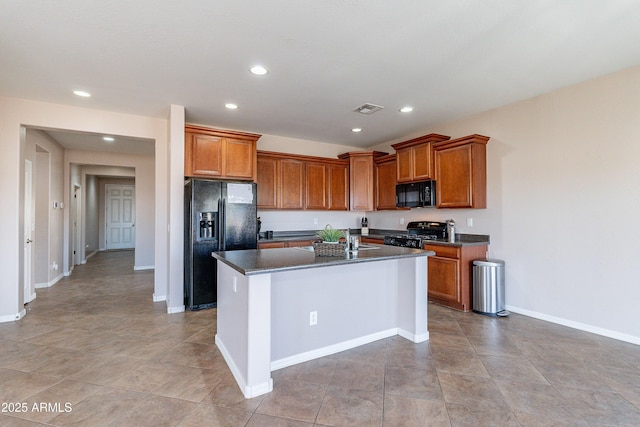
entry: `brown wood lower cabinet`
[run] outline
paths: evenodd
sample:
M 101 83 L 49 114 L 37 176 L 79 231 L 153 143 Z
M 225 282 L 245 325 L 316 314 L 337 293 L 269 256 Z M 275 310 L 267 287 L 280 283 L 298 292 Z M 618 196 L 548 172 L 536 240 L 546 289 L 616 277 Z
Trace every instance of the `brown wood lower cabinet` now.
M 270 242 L 266 241 L 258 241 L 258 249 L 280 248 L 291 247 L 298 247 L 311 246 L 316 239 L 307 239 L 305 240 L 283 241 L 274 241 Z
M 384 244 L 384 239 L 382 238 L 376 238 L 372 237 L 362 236 L 360 240 L 361 240 L 362 243 Z
M 469 246 L 462 247 L 441 245 L 425 244 L 423 249 L 434 251 L 435 255 L 428 258 L 428 297 L 429 301 L 464 311 L 470 311 L 472 307 L 472 264 L 473 260 L 486 258 L 487 245 Z

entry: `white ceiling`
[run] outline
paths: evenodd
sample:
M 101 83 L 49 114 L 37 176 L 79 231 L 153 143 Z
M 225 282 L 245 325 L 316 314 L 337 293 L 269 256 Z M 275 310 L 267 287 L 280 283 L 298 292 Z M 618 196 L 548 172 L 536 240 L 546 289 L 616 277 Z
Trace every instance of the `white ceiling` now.
M 40 129 L 47 133 L 50 137 L 59 142 L 66 148 L 71 150 L 106 151 L 117 153 L 133 154 L 140 155 L 153 155 L 155 152 L 155 141 L 147 139 L 114 135 L 110 134 L 106 135 L 50 129 Z M 106 136 L 114 138 L 114 141 L 106 141 L 102 138 Z
M 640 0 L 458 0 L 454 1 L 430 0 L 188 0 L 177 2 L 149 0 L 77 1 L 0 0 L 0 95 L 151 116 L 166 116 L 169 104 L 185 105 L 187 122 L 260 133 L 365 147 L 402 137 L 434 125 L 525 99 L 588 79 L 640 64 Z M 386 107 L 368 117 L 351 111 L 366 102 Z M 251 64 L 263 63 L 271 72 L 259 78 L 247 72 Z M 81 100 L 71 93 L 75 88 L 90 91 L 93 97 Z M 401 115 L 399 107 L 412 104 L 414 112 Z M 223 108 L 227 101 L 241 106 L 235 112 Z M 349 130 L 358 126 L 364 130 L 356 135 Z

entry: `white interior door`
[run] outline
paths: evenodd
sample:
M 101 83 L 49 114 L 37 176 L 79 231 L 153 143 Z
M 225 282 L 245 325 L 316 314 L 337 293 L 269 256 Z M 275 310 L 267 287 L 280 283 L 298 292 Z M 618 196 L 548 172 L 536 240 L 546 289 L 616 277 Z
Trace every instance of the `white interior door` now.
M 25 160 L 24 219 L 24 236 L 23 240 L 24 262 L 24 279 L 23 283 L 24 289 L 24 303 L 32 301 L 34 294 L 32 271 L 33 246 L 32 242 L 34 228 L 33 202 L 33 178 L 32 161 Z
M 135 186 L 129 185 L 114 185 L 110 184 L 106 186 L 106 210 L 105 214 L 106 222 L 106 249 L 127 249 L 135 247 Z

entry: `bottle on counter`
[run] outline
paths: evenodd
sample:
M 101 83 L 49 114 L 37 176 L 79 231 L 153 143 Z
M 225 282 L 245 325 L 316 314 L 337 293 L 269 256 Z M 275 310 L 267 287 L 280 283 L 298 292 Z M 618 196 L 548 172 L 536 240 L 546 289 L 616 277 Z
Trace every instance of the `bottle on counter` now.
M 447 221 L 447 226 L 448 240 L 451 244 L 455 242 L 455 220 L 451 219 Z

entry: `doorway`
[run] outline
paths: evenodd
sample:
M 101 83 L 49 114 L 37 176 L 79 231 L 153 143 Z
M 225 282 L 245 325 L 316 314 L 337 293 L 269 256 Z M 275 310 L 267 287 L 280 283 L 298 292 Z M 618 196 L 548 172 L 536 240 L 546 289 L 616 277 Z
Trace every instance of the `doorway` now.
M 106 240 L 105 244 L 107 250 L 122 249 L 133 249 L 135 246 L 135 186 L 131 185 L 121 185 L 107 184 L 106 189 L 105 212 Z

